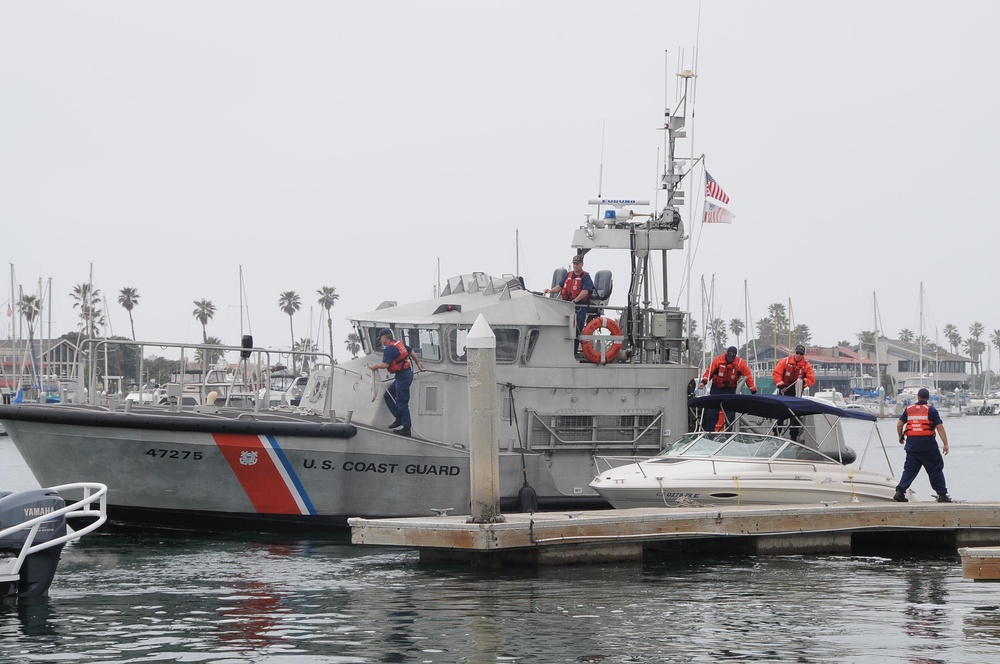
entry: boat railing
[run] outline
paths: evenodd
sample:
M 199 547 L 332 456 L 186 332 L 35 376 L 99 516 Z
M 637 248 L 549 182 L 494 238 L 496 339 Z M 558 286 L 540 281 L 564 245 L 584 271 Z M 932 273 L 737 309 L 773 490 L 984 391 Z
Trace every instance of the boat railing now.
M 26 558 L 31 554 L 78 539 L 100 527 L 107 521 L 107 485 L 95 482 L 80 482 L 49 487 L 45 490 L 58 493 L 82 491 L 82 498 L 63 507 L 0 530 L 0 541 L 21 531 L 28 531 L 18 555 L 9 559 L 0 566 L 0 583 L 15 581 L 19 578 L 20 570 Z M 73 519 L 85 519 L 90 521 L 76 529 L 70 529 L 65 535 L 36 543 L 35 540 L 42 525 L 53 520 L 63 518 L 68 522 Z
M 617 467 L 630 464 L 635 464 L 643 476 L 646 476 L 641 462 L 649 459 L 651 457 L 633 455 L 629 456 L 601 455 L 595 455 L 594 460 L 598 470 L 598 476 L 602 473 Z M 600 468 L 602 464 L 607 466 L 605 469 Z
M 653 457 L 600 455 L 593 457 L 600 472 L 605 472 L 600 466 L 604 464 L 608 470 L 621 465 L 635 464 L 642 476 L 648 478 L 646 465 L 675 463 L 691 460 L 709 461 L 713 474 L 720 474 L 718 464 L 767 464 L 769 472 L 773 471 L 772 464 L 779 467 L 786 462 L 794 462 L 800 465 L 804 462 L 814 464 L 829 464 L 842 465 L 841 461 L 809 445 L 769 435 L 751 434 L 730 431 L 726 432 L 697 432 L 677 449 L 682 450 L 681 454 L 670 454 L 665 452 Z M 728 474 L 732 469 L 725 469 Z
M 233 346 L 218 344 L 181 344 L 169 342 L 123 340 L 119 339 L 87 339 L 80 346 L 85 349 L 84 357 L 89 381 L 86 402 L 91 405 L 99 405 L 100 399 L 97 388 L 100 373 L 98 363 L 102 349 L 113 346 L 134 347 L 139 348 L 139 376 L 144 375 L 144 362 L 147 348 L 161 350 L 170 348 L 179 352 L 179 365 L 181 369 L 178 373 L 179 387 L 179 392 L 183 393 L 185 389 L 185 369 L 189 363 L 188 356 L 192 353 L 205 357 L 233 352 L 239 353 L 239 360 L 228 384 L 230 388 L 222 395 L 223 405 L 228 405 L 231 399 L 248 396 L 234 389 L 247 383 L 239 377 L 240 371 L 249 372 L 252 366 L 261 372 L 260 376 L 262 395 L 252 391 L 254 412 L 259 412 L 262 403 L 267 409 L 271 398 L 270 382 L 266 375 L 272 366 L 280 365 L 280 359 L 288 357 L 306 357 L 312 359 L 314 367 L 324 367 L 331 380 L 334 363 L 331 354 L 325 352 L 268 348 L 263 348 L 250 345 Z M 330 390 L 326 390 L 322 412 L 327 414 L 331 410 Z M 183 405 L 180 395 L 174 395 L 175 405 L 178 409 Z M 145 388 L 140 388 L 139 397 L 141 402 Z M 201 385 L 192 381 L 186 385 Z
M 528 433 L 527 448 L 534 450 L 574 449 L 627 449 L 638 455 L 641 450 L 648 450 L 652 456 L 662 448 L 663 411 L 659 409 L 638 409 L 616 414 L 600 414 L 589 412 L 579 412 L 541 413 L 532 409 L 527 409 L 528 421 Z

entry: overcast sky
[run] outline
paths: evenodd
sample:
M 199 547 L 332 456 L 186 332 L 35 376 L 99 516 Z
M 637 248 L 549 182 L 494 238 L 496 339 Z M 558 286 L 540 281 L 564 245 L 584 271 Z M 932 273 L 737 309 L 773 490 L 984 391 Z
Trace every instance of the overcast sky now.
M 829 345 L 873 327 L 875 297 L 887 335 L 920 326 L 919 283 L 924 281 L 924 334 L 946 346 L 943 326 L 1000 328 L 997 203 L 992 199 L 1000 179 L 998 2 L 690 0 L 526 2 L 13 2 L 0 0 L 0 193 L 1 301 L 10 300 L 10 263 L 17 283 L 28 293 L 51 282 L 53 336 L 78 325 L 69 292 L 89 279 L 108 297 L 109 333 L 130 336 L 127 314 L 116 302 L 121 287 L 137 287 L 136 334 L 140 339 L 197 342 L 202 330 L 192 315 L 195 300 L 208 299 L 219 309 L 207 332 L 235 345 L 241 332 L 240 265 L 246 292 L 243 326 L 261 346 L 289 346 L 289 321 L 276 304 L 282 291 L 298 291 L 304 305 L 294 319 L 295 339 L 318 336 L 317 288 L 334 285 L 341 297 L 334 309 L 335 353 L 343 360 L 348 317 L 388 300 L 411 301 L 432 295 L 439 259 L 443 277 L 466 272 L 522 273 L 530 289 L 541 290 L 572 255 L 570 240 L 597 195 L 653 198 L 662 156 L 662 117 L 681 55 L 698 57 L 692 135 L 681 154 L 705 154 L 708 169 L 730 196 L 734 224 L 691 227 L 691 288 L 683 288 L 685 251 L 670 255 L 668 298 L 702 319 L 702 281 L 715 287 L 714 317 L 760 319 L 771 303 L 790 304 L 795 323 L 810 325 L 815 344 Z M 615 269 L 617 304 L 628 286 L 624 259 L 595 251 L 587 259 L 588 270 Z

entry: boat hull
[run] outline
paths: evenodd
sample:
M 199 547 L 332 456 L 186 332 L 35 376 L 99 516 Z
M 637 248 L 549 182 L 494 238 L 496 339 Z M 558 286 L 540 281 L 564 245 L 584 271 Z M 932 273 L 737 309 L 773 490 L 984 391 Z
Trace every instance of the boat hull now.
M 66 475 L 83 476 L 108 485 L 108 512 L 111 522 L 133 526 L 210 530 L 307 531 L 345 525 L 347 518 L 424 516 L 447 508 L 451 514 L 468 514 L 470 507 L 469 449 L 464 445 L 437 443 L 358 426 L 321 420 L 285 422 L 278 418 L 237 419 L 180 413 L 174 416 L 115 413 L 82 407 L 22 406 L 4 411 L 4 424 L 25 461 L 41 485 L 62 484 Z M 501 505 L 515 508 L 526 477 L 542 506 L 607 507 L 607 503 L 595 492 L 565 495 L 556 488 L 541 454 L 504 452 L 500 454 Z
M 835 502 L 892 502 L 895 491 L 895 479 L 889 477 L 829 464 L 795 464 L 794 468 L 782 469 L 777 463 L 763 468 L 737 463 L 716 462 L 701 470 L 689 467 L 698 462 L 684 462 L 668 467 L 645 464 L 642 470 L 637 468 L 632 476 L 623 475 L 624 468 L 618 468 L 615 478 L 598 477 L 591 485 L 617 509 L 644 507 L 672 507 L 694 503 L 701 505 L 762 505 L 811 504 Z

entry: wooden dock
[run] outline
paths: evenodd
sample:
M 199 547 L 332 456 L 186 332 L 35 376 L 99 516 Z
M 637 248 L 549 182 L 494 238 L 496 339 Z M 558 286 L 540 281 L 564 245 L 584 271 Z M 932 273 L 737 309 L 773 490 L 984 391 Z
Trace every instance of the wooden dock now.
M 585 564 L 618 561 L 640 561 L 647 557 L 688 552 L 727 554 L 848 553 L 937 549 L 955 553 L 958 548 L 1000 544 L 1000 503 L 910 503 L 875 504 L 843 503 L 812 505 L 753 507 L 688 507 L 521 514 L 504 514 L 505 522 L 486 524 L 467 523 L 467 516 L 432 516 L 424 518 L 375 519 L 351 518 L 352 540 L 356 544 L 417 548 L 422 562 L 470 562 L 476 566 Z
M 969 578 L 979 581 L 1000 581 L 1000 547 L 964 547 L 957 550 L 962 559 L 963 573 L 964 578 Z

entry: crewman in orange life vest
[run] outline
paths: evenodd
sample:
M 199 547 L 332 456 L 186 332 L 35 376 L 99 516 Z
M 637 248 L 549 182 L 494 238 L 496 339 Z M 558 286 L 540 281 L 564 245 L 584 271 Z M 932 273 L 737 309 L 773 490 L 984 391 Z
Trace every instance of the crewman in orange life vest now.
M 800 396 L 795 393 L 796 382 L 800 377 L 803 381 L 803 387 L 808 388 L 816 384 L 815 374 L 810 362 L 805 357 L 805 347 L 800 343 L 795 349 L 795 354 L 784 358 L 777 363 L 772 375 L 776 387 L 780 393 L 786 396 Z
M 394 340 L 390 329 L 383 328 L 379 330 L 379 339 L 384 348 L 382 362 L 368 366 L 373 372 L 384 367 L 396 378 L 383 395 L 386 405 L 395 418 L 389 429 L 402 436 L 411 437 L 411 417 L 408 405 L 413 377 L 411 359 L 416 363 L 419 370 L 423 371 L 424 367 L 418 355 L 400 340 Z
M 898 502 L 908 502 L 905 493 L 917 475 L 921 467 L 925 468 L 932 487 L 937 495 L 936 502 L 953 502 L 948 493 L 943 469 L 944 461 L 938 446 L 935 433 L 940 433 L 944 455 L 949 454 L 949 441 L 941 418 L 936 408 L 927 403 L 931 393 L 925 388 L 920 388 L 917 394 L 918 400 L 906 408 L 900 416 L 896 426 L 900 444 L 905 444 L 904 450 L 906 455 L 902 473 L 893 499 Z
M 580 331 L 584 328 L 589 307 L 588 302 L 595 288 L 592 278 L 583 268 L 583 256 L 577 255 L 572 258 L 572 269 L 568 274 L 562 286 L 545 289 L 546 294 L 559 290 L 563 300 L 570 301 L 578 305 L 575 310 L 577 340 L 574 346 L 574 353 L 578 347 Z
M 777 363 L 772 374 L 775 386 L 782 395 L 791 397 L 800 396 L 796 392 L 797 381 L 801 378 L 803 388 L 812 387 L 816 382 L 815 375 L 811 364 L 805 357 L 805 346 L 800 344 L 796 346 L 794 355 L 785 357 Z M 789 436 L 793 441 L 797 441 L 801 432 L 801 428 L 792 417 L 792 422 L 788 428 Z M 781 420 L 777 424 L 782 425 L 785 420 Z
M 757 390 L 751 370 L 745 360 L 737 355 L 737 350 L 736 346 L 730 346 L 725 353 L 715 357 L 701 379 L 700 387 L 705 387 L 710 380 L 712 384 L 709 394 L 735 394 L 739 379 L 742 374 L 746 379 L 746 383 L 752 394 L 756 394 Z M 705 409 L 703 420 L 703 429 L 707 431 L 712 428 L 716 431 L 723 431 L 726 425 L 725 417 L 722 412 L 711 409 Z

